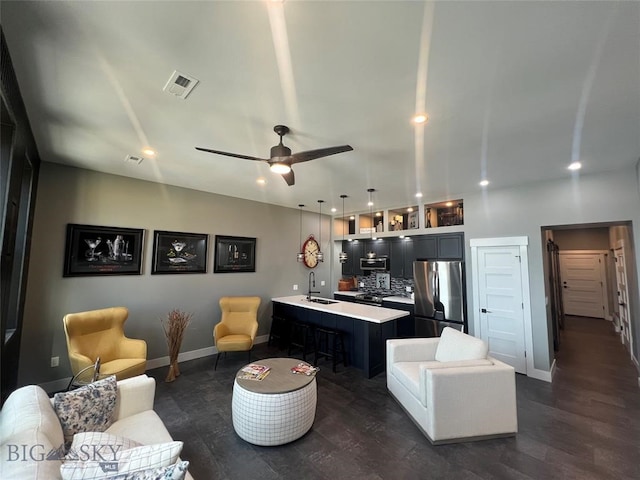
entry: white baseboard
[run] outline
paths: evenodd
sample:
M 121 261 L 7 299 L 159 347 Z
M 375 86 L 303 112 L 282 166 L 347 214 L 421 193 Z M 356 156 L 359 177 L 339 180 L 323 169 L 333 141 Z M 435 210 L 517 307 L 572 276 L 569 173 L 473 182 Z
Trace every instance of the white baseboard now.
M 178 357 L 178 363 L 200 358 L 213 355 L 218 352 L 214 346 L 204 348 L 180 353 Z M 39 384 L 47 393 L 59 392 L 64 390 L 68 387 L 71 377 L 68 377 Z M 147 361 L 147 370 L 149 370 L 169 365 L 169 356 L 158 357 Z M 254 344 L 260 344 L 268 342 L 268 335 L 256 336 Z

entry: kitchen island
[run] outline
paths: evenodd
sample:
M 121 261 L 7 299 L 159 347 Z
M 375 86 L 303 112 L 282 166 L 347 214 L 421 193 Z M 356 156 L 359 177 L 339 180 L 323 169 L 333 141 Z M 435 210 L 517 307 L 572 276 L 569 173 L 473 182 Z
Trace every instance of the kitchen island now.
M 371 378 L 385 370 L 385 353 L 386 339 L 397 338 L 397 320 L 410 314 L 406 311 L 326 299 L 319 299 L 322 303 L 310 301 L 304 295 L 273 298 L 273 314 L 292 321 L 301 321 L 314 325 L 343 331 L 348 360 L 351 365 L 362 370 L 367 378 Z

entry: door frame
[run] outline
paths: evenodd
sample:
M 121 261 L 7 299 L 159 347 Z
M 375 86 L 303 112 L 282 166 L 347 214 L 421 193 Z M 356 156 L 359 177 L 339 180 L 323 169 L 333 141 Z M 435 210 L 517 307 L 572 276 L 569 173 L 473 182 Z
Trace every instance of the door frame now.
M 634 345 L 633 330 L 631 327 L 631 315 L 629 301 L 629 289 L 628 282 L 629 278 L 628 273 L 627 253 L 624 240 L 620 239 L 615 242 L 613 251 L 614 263 L 614 268 L 617 260 L 616 250 L 621 250 L 623 258 L 625 262 L 624 268 L 625 284 L 626 291 L 625 294 L 627 305 L 626 303 L 628 326 L 629 346 L 628 350 L 632 361 L 635 361 L 633 346 Z M 625 346 L 624 337 L 624 332 L 621 327 L 620 333 L 621 339 L 621 343 Z M 617 270 L 616 266 L 616 283 L 615 290 L 618 291 Z M 615 299 L 616 304 L 619 304 L 619 296 L 617 295 Z M 618 311 L 618 319 L 619 315 L 619 308 Z M 622 322 L 620 322 L 621 326 Z
M 563 255 L 568 255 L 572 254 L 598 255 L 600 262 L 600 280 L 602 284 L 602 289 L 604 312 L 604 320 L 611 321 L 613 320 L 609 307 L 609 289 L 607 275 L 607 266 L 606 264 L 609 251 L 605 250 L 559 250 L 560 264 L 562 267 L 562 263 L 561 259 Z
M 523 314 L 525 343 L 526 376 L 550 382 L 552 378 L 551 372 L 535 369 L 534 364 L 533 341 L 529 273 L 528 249 L 529 241 L 527 235 L 518 237 L 510 237 L 488 238 L 470 239 L 472 263 L 471 267 L 473 286 L 473 293 L 472 322 L 474 334 L 482 338 L 481 323 L 478 313 L 480 309 L 480 301 L 478 275 L 478 247 L 497 247 L 512 246 L 519 247 L 520 255 L 523 309 Z

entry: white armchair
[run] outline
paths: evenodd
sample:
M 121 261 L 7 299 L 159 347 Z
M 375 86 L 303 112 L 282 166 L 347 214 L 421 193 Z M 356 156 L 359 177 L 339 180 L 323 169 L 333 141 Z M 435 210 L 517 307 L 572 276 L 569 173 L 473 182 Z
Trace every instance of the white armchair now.
M 387 340 L 387 386 L 390 392 L 416 424 L 434 445 L 515 435 L 517 427 L 515 372 L 512 367 L 488 356 L 488 345 L 484 341 L 446 327 L 440 338 L 418 338 Z

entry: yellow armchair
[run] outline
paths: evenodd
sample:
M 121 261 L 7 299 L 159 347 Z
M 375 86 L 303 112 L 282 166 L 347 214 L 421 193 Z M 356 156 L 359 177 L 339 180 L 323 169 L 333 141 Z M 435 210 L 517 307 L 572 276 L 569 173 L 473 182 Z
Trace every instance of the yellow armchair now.
M 63 320 L 69 358 L 73 375 L 77 375 L 84 369 L 94 364 L 97 358 L 100 357 L 100 376 L 116 375 L 117 381 L 145 373 L 146 367 L 147 346 L 144 340 L 127 338 L 124 334 L 123 326 L 128 317 L 128 309 L 124 307 L 112 307 L 104 309 L 66 314 Z
M 257 312 L 261 301 L 260 297 L 254 296 L 252 297 L 221 297 L 219 302 L 222 313 L 221 320 L 214 328 L 213 334 L 215 346 L 217 350 L 216 360 L 214 370 L 216 369 L 221 352 L 236 351 L 248 351 L 250 360 L 251 351 L 258 329 Z

